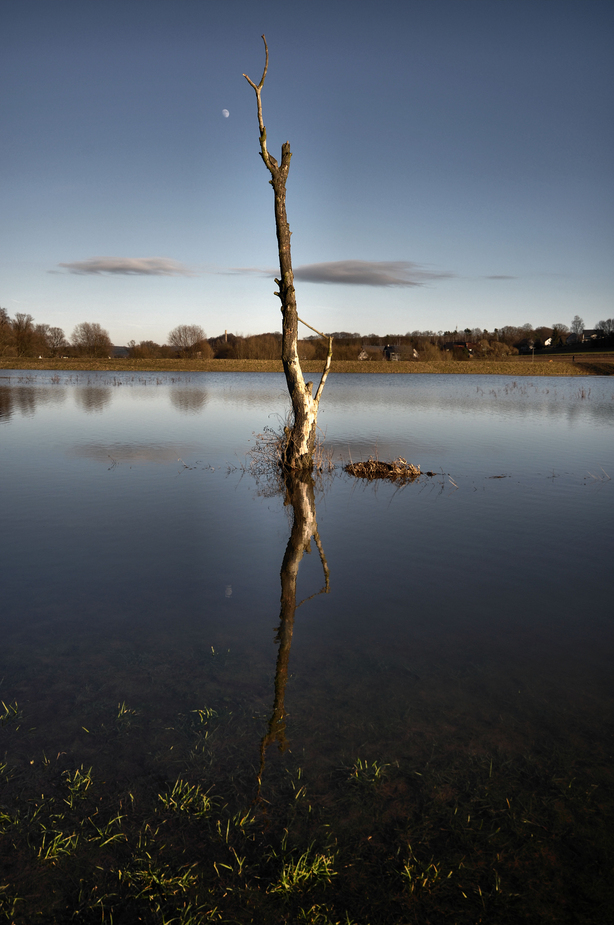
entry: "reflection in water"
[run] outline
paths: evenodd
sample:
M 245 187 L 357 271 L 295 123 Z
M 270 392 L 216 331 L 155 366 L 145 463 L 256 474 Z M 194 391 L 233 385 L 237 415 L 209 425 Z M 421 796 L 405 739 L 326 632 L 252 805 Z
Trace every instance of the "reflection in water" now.
M 49 404 L 61 387 L 13 377 L 16 391 L 0 403 L 12 416 L 0 431 L 1 554 L 0 754 L 11 772 L 3 777 L 4 840 L 14 861 L 0 888 L 0 908 L 19 895 L 17 922 L 57 919 L 58 901 L 92 919 L 107 895 L 109 916 L 147 917 L 160 895 L 160 920 L 187 921 L 187 905 L 199 894 L 224 921 L 570 921 L 604 921 L 611 905 L 612 721 L 611 518 L 614 482 L 585 476 L 611 470 L 614 380 L 594 380 L 582 399 L 581 384 L 558 382 L 547 414 L 496 411 L 521 408 L 511 391 L 480 378 L 361 377 L 362 404 L 335 403 L 349 391 L 343 377 L 333 380 L 324 415 L 329 441 L 343 449 L 362 439 L 366 459 L 374 445 L 442 470 L 446 491 L 430 480 L 402 493 L 386 483 L 366 492 L 337 471 L 316 517 L 312 481 L 288 481 L 284 489 L 291 521 L 279 537 L 279 505 L 227 470 L 228 460 L 281 404 L 268 403 L 277 381 L 266 374 L 203 374 L 209 400 L 198 425 L 169 401 L 168 388 L 121 385 L 93 373 L 90 382 L 67 383 L 66 392 L 93 385 L 108 388 L 113 405 L 100 416 Z M 306 575 L 319 572 L 309 590 L 328 589 L 328 570 L 317 529 L 322 529 L 336 584 L 299 613 L 299 636 L 293 641 L 293 623 Z M 212 791 L 207 816 L 191 812 L 198 787 Z M 274 692 L 271 683 L 271 614 L 278 611 Z M 249 382 L 255 391 L 249 410 L 229 403 Z M 94 784 L 83 797 L 72 788 L 91 766 Z M 115 820 L 104 848 L 93 834 L 102 820 Z M 476 402 L 476 413 L 459 415 L 455 396 Z M 47 851 L 52 839 L 68 848 L 55 862 Z M 439 394 L 439 409 L 420 404 L 419 394 Z M 144 889 L 159 882 L 163 870 L 165 896 Z M 171 787 L 187 799 L 172 810 Z M 320 556 L 304 557 L 314 536 Z M 570 429 L 569 406 L 579 410 Z
M 277 740 L 280 752 L 284 752 L 287 746 L 285 733 L 286 715 L 284 702 L 295 612 L 304 602 L 296 603 L 296 590 L 299 567 L 304 554 L 311 551 L 311 538 L 315 540 L 324 574 L 324 585 L 320 591 L 304 600 L 310 600 L 318 594 L 329 592 L 329 569 L 318 532 L 313 477 L 308 473 L 300 475 L 291 473 L 285 476 L 286 495 L 284 505 L 292 505 L 293 513 L 292 528 L 281 566 L 281 595 L 280 622 L 275 639 L 279 646 L 275 677 L 275 690 L 273 710 L 268 725 L 268 730 L 261 740 L 260 751 L 260 765 L 258 777 L 258 796 L 260 792 L 265 765 L 267 748 Z
M 0 386 L 0 421 L 7 421 L 11 417 L 13 409 L 13 391 L 10 387 L 4 386 Z
M 114 464 L 161 464 L 178 463 L 181 467 L 186 465 L 180 457 L 187 457 L 197 451 L 198 447 L 194 445 L 184 444 L 177 445 L 161 444 L 120 443 L 111 441 L 107 443 L 97 443 L 77 444 L 69 448 L 65 454 L 70 457 L 93 460 L 108 465 L 110 459 Z
M 76 401 L 83 409 L 87 413 L 100 413 L 112 401 L 112 394 L 110 388 L 91 386 L 80 387 L 75 390 L 75 397 Z
M 206 390 L 201 388 L 192 387 L 190 388 L 174 388 L 170 390 L 170 399 L 173 406 L 180 412 L 184 414 L 197 414 L 201 412 L 206 404 L 207 400 L 207 394 Z
M 66 390 L 55 387 L 45 388 L 27 386 L 14 386 L 0 385 L 0 421 L 8 421 L 14 412 L 18 412 L 24 415 L 31 415 L 35 413 L 38 405 L 58 404 L 64 402 L 66 398 Z

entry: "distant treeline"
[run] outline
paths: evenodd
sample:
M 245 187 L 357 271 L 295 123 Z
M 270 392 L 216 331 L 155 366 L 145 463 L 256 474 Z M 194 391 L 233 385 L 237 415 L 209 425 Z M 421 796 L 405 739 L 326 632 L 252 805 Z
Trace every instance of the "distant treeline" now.
M 97 323 L 85 322 L 77 325 L 68 340 L 61 328 L 35 323 L 32 315 L 19 313 L 12 318 L 0 307 L 0 356 L 32 357 L 77 356 L 108 357 L 119 352 L 135 359 L 178 358 L 277 360 L 281 355 L 281 332 L 244 336 L 228 333 L 208 338 L 200 325 L 179 325 L 169 332 L 168 343 L 161 345 L 152 341 L 131 342 L 124 348 L 114 347 L 108 332 Z M 601 349 L 614 347 L 614 319 L 602 320 L 591 330 L 585 329 L 583 320 L 575 315 L 570 328 L 562 323 L 534 328 L 529 324 L 496 328 L 492 331 L 478 328 L 450 331 L 412 331 L 405 334 L 367 335 L 342 331 L 334 333 L 334 359 L 375 361 L 389 359 L 433 361 L 446 357 L 461 360 L 476 356 L 497 358 L 589 342 Z M 321 337 L 313 336 L 299 341 L 299 357 L 305 360 L 325 360 L 327 344 Z
M 31 314 L 18 313 L 11 319 L 6 309 L 0 307 L 0 356 L 33 357 L 82 356 L 108 357 L 114 348 L 108 332 L 97 323 L 85 322 L 77 325 L 74 329 L 69 343 L 62 328 L 43 323 L 35 323 Z

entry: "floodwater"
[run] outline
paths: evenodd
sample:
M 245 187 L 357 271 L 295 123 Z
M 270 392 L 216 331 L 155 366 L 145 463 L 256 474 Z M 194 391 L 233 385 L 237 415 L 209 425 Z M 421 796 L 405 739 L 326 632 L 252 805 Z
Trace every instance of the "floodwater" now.
M 612 753 L 614 620 L 612 602 L 614 479 L 614 384 L 613 379 L 331 375 L 324 394 L 319 424 L 336 469 L 319 477 L 302 513 L 250 472 L 245 457 L 265 427 L 278 428 L 287 406 L 283 376 L 272 374 L 82 374 L 3 371 L 0 386 L 1 601 L 0 701 L 18 704 L 27 733 L 20 746 L 25 756 L 66 752 L 77 765 L 100 763 L 119 779 L 176 773 L 173 731 L 194 711 L 208 709 L 220 717 L 217 760 L 267 783 L 289 762 L 310 770 L 317 780 L 357 759 L 422 762 L 437 749 L 526 755 L 562 747 L 575 750 L 585 763 L 608 765 Z M 361 482 L 342 473 L 341 462 L 401 456 L 430 473 L 405 486 Z M 304 517 L 318 517 L 308 528 L 311 555 L 291 550 L 291 529 Z M 102 731 L 123 720 L 132 722 L 133 736 L 111 740 Z M 280 612 L 280 595 L 290 564 L 299 576 Z
M 288 697 L 292 702 L 289 735 L 299 741 L 307 734 L 314 759 L 318 759 L 317 728 L 352 725 L 381 728 L 377 717 L 406 710 L 418 683 L 443 689 L 458 678 L 479 678 L 480 697 L 454 710 L 496 714 L 504 691 L 509 710 L 547 701 L 598 727 L 603 718 L 612 642 L 612 522 L 614 499 L 614 387 L 610 379 L 505 379 L 490 376 L 332 376 L 322 403 L 320 427 L 335 461 L 401 456 L 435 474 L 406 486 L 363 484 L 338 472 L 323 478 L 316 492 L 318 528 L 330 574 L 330 591 L 305 604 L 296 620 Z M 246 706 L 267 703 L 274 661 L 273 634 L 279 617 L 280 569 L 289 533 L 288 509 L 242 470 L 256 433 L 277 428 L 286 408 L 283 377 L 272 374 L 31 374 L 7 371 L 0 382 L 0 450 L 2 506 L 3 699 L 12 698 L 11 682 L 40 710 L 67 713 L 85 674 L 112 699 L 139 700 L 139 675 L 163 678 L 164 686 L 190 687 L 211 706 L 223 695 Z M 216 688 L 199 676 L 196 665 L 213 650 L 226 653 L 226 669 Z M 318 554 L 302 562 L 298 593 L 307 598 L 323 584 Z M 351 749 L 372 739 L 361 729 L 354 741 L 347 730 L 320 748 Z M 129 679 L 121 665 L 144 665 Z

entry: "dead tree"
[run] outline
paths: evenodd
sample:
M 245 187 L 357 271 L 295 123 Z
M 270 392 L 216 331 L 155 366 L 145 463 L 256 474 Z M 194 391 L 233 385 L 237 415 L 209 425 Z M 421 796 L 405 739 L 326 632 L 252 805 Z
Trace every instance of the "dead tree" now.
M 275 294 L 281 299 L 282 325 L 282 362 L 293 411 L 292 427 L 285 428 L 285 443 L 283 453 L 283 467 L 292 470 L 311 470 L 313 466 L 313 456 L 316 434 L 318 406 L 330 367 L 332 356 L 332 338 L 328 337 L 328 351 L 324 370 L 316 394 L 312 396 L 313 382 L 305 383 L 298 355 L 298 318 L 291 257 L 290 239 L 291 235 L 286 212 L 286 185 L 291 159 L 290 142 L 285 142 L 282 146 L 281 164 L 268 152 L 266 133 L 262 114 L 261 93 L 268 68 L 268 47 L 263 34 L 265 50 L 265 66 L 260 82 L 256 85 L 247 75 L 243 75 L 256 92 L 260 140 L 260 154 L 271 175 L 270 182 L 274 191 L 275 217 L 280 269 L 280 279 L 274 279 L 279 289 Z

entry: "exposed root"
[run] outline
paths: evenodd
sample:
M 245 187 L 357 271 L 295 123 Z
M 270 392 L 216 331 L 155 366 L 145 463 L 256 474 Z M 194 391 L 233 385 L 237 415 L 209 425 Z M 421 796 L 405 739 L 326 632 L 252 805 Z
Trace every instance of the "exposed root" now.
M 344 471 L 353 476 L 369 480 L 384 479 L 396 482 L 410 482 L 415 480 L 422 474 L 419 466 L 408 463 L 402 456 L 389 463 L 371 457 L 366 461 L 350 463 L 344 466 Z

